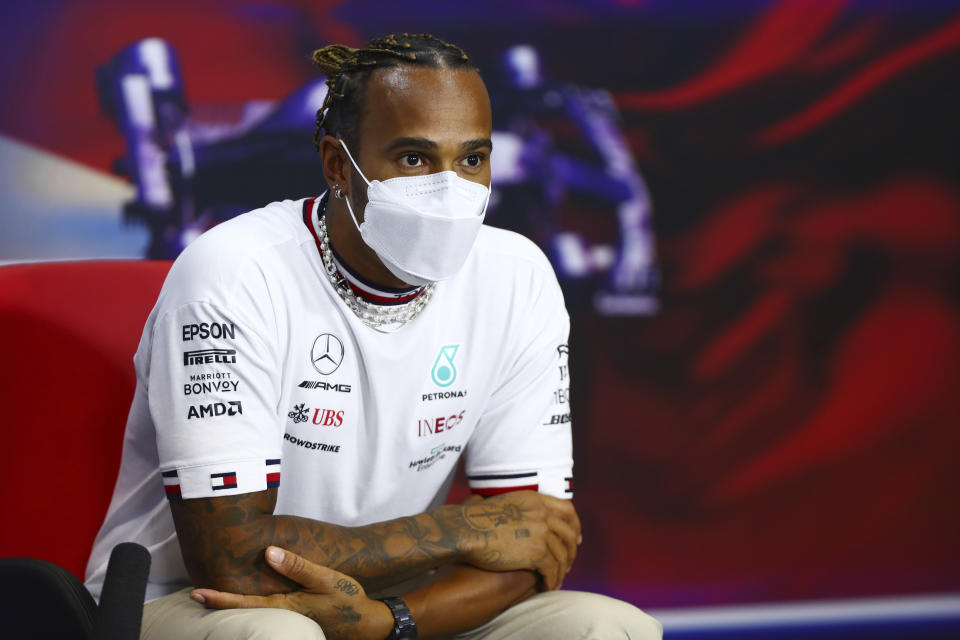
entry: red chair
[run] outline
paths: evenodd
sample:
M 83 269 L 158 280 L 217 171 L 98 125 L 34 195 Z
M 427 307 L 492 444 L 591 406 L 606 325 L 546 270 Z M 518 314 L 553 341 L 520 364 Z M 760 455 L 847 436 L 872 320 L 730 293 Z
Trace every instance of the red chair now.
M 82 580 L 92 542 L 106 514 L 119 466 L 123 431 L 135 384 L 132 361 L 143 327 L 171 263 L 142 261 L 98 261 L 29 264 L 0 267 L 0 355 L 3 364 L 0 391 L 2 433 L 6 444 L 0 466 L 0 502 L 3 512 L 3 525 L 0 529 L 0 557 L 18 556 L 44 559 L 68 570 Z

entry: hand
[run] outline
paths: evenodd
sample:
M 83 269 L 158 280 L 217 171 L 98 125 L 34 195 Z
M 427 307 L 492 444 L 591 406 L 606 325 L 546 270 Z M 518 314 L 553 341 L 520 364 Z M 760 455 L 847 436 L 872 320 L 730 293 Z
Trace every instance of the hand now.
M 305 588 L 300 591 L 266 596 L 253 596 L 223 592 L 210 589 L 194 589 L 189 596 L 193 599 L 213 609 L 256 608 L 279 608 L 291 610 L 306 616 L 318 623 L 329 640 L 352 638 L 384 638 L 391 632 L 394 622 L 392 614 L 387 606 L 381 602 L 369 599 L 361 585 L 350 577 L 337 571 L 314 563 L 292 552 L 270 546 L 266 551 L 267 563 L 278 573 L 291 579 Z
M 469 499 L 462 504 L 464 519 L 477 536 L 477 544 L 468 552 L 466 561 L 479 568 L 495 571 L 530 569 L 541 574 L 544 589 L 551 590 L 560 587 L 576 556 L 577 548 L 581 541 L 580 522 L 571 502 L 531 491 L 516 491 L 482 500 Z

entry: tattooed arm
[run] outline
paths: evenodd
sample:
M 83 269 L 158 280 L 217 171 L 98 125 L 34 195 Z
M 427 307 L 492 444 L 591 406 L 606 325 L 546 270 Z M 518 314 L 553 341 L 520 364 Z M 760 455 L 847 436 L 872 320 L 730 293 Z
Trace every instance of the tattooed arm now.
M 557 588 L 572 562 L 579 533 L 579 522 L 570 502 L 528 491 L 509 493 L 477 503 L 446 505 L 425 513 L 360 527 L 345 527 L 294 516 L 273 515 L 278 490 L 269 489 L 265 491 L 224 497 L 170 501 L 170 505 L 185 564 L 194 586 L 247 594 L 271 594 L 297 590 L 297 584 L 275 573 L 265 562 L 264 551 L 270 544 L 290 550 L 316 563 L 352 576 L 371 590 L 381 589 L 428 570 L 457 562 L 492 571 L 533 570 L 542 576 L 545 589 Z
M 269 565 L 302 586 L 299 591 L 262 597 L 222 592 L 208 589 L 196 589 L 191 594 L 192 598 L 214 609 L 274 607 L 295 611 L 310 618 L 319 624 L 328 640 L 380 640 L 389 634 L 393 626 L 393 615 L 382 602 L 368 598 L 361 585 L 347 575 L 313 563 L 291 552 L 270 548 L 268 556 Z M 419 637 L 425 639 L 446 637 L 481 626 L 504 610 L 537 592 L 537 578 L 533 573 L 523 571 L 495 573 L 463 565 L 442 568 L 431 582 L 403 596 L 418 627 Z

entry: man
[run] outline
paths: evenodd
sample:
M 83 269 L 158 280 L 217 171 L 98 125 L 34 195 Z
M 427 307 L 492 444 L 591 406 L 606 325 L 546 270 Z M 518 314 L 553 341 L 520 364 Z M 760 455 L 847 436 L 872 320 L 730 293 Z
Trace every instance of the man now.
M 328 76 L 329 93 L 318 117 L 317 144 L 332 195 L 275 203 L 218 226 L 188 247 L 172 268 L 145 329 L 135 360 L 138 378 L 116 490 L 88 566 L 88 586 L 99 594 L 110 548 L 129 539 L 146 545 L 153 556 L 143 638 L 383 638 L 434 637 L 659 637 L 659 624 L 635 608 L 603 596 L 557 591 L 576 553 L 581 528 L 573 508 L 569 407 L 556 389 L 566 385 L 566 339 L 569 327 L 559 287 L 545 257 L 526 239 L 481 225 L 489 194 L 491 110 L 483 82 L 460 49 L 431 37 L 406 35 L 373 40 L 360 51 L 336 45 L 317 51 L 314 59 Z M 461 505 L 443 505 L 460 454 L 476 497 Z

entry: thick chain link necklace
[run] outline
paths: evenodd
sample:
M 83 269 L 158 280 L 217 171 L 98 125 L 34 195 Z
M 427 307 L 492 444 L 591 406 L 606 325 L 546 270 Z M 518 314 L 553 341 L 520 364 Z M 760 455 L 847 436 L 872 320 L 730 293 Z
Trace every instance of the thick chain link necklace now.
M 322 259 L 330 281 L 334 289 L 355 315 L 366 325 L 382 333 L 391 333 L 398 330 L 418 316 L 428 303 L 436 286 L 435 282 L 426 285 L 418 296 L 409 302 L 396 305 L 380 305 L 369 302 L 352 290 L 333 262 L 333 256 L 325 223 L 325 212 L 321 211 L 318 216 L 318 225 Z

